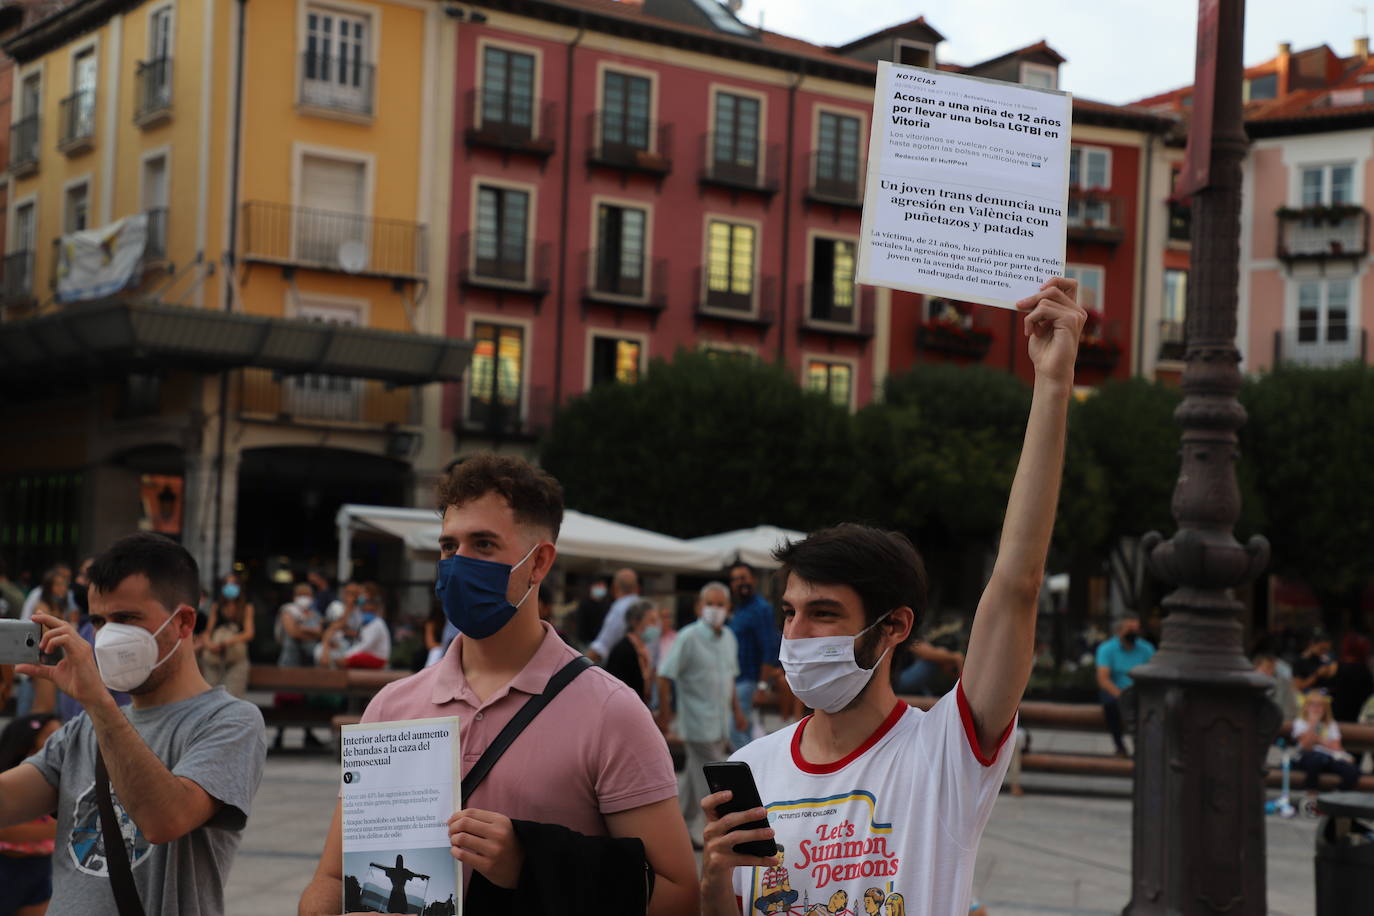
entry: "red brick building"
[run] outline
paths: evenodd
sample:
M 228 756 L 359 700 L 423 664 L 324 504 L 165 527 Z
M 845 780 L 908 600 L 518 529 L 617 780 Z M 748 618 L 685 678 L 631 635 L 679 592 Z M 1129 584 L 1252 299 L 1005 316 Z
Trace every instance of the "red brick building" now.
M 449 333 L 475 341 L 468 381 L 446 400 L 443 417 L 462 450 L 502 440 L 530 440 L 546 423 L 554 407 L 600 383 L 636 380 L 653 357 L 669 357 L 680 348 L 742 353 L 782 364 L 801 381 L 854 410 L 874 399 L 886 375 L 925 361 L 977 359 L 1030 377 L 1013 315 L 855 285 L 854 277 L 876 61 L 887 59 L 1054 88 L 1063 58 L 1042 42 L 967 68 L 939 62 L 940 33 L 920 18 L 837 47 L 822 47 L 746 26 L 716 0 L 479 0 L 457 29 L 449 288 L 446 305 Z M 1068 259 L 1089 304 L 1101 310 L 1100 346 L 1085 348 L 1083 374 L 1087 383 L 1136 371 L 1137 303 L 1143 294 L 1144 199 L 1154 138 L 1170 121 L 1144 112 L 1079 100 L 1075 105 L 1075 185 Z

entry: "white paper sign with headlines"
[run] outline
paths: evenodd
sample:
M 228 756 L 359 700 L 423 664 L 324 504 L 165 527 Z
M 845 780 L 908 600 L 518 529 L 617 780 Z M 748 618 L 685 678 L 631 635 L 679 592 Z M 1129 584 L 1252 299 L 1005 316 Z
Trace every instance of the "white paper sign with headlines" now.
M 1069 94 L 880 61 L 874 107 L 858 276 L 859 282 L 957 300 L 1007 307 L 1037 291 L 1045 280 L 1064 272 L 1072 101 Z

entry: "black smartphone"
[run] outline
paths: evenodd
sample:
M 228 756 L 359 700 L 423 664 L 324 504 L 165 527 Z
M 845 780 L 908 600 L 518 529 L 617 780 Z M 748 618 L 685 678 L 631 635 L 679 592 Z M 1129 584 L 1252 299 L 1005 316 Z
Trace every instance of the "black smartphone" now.
M 705 764 L 703 768 L 706 781 L 712 794 L 728 790 L 732 793 L 731 799 L 716 808 L 717 817 L 762 807 L 762 802 L 750 767 L 745 762 L 717 762 Z M 770 838 L 737 844 L 733 848 L 736 853 L 771 858 L 777 854 L 776 842 Z M 765 818 L 741 825 L 734 830 L 752 830 L 770 827 L 769 822 Z

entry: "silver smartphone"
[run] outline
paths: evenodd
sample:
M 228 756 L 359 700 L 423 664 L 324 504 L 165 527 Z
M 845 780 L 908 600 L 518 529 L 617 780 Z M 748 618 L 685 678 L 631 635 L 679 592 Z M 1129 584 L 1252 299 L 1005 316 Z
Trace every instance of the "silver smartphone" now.
M 42 626 L 36 622 L 10 619 L 0 619 L 0 664 L 10 665 L 17 664 L 38 664 L 55 665 L 61 660 L 62 654 L 60 649 L 53 653 L 40 653 L 40 645 L 42 634 Z

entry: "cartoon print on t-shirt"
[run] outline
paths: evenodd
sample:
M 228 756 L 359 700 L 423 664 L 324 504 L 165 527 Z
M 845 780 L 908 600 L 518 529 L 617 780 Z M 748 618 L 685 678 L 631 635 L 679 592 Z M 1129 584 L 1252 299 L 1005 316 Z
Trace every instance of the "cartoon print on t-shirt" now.
M 108 867 L 95 787 L 93 782 L 80 796 L 76 802 L 68 850 L 76 867 L 83 873 L 102 878 L 108 876 Z M 111 787 L 111 799 L 131 868 L 135 868 L 147 858 L 152 848 Z
M 806 798 L 769 803 L 766 807 L 778 833 L 798 837 L 795 821 L 805 824 L 791 854 L 780 842 L 775 866 L 754 869 L 750 916 L 777 914 L 788 916 L 888 916 L 895 911 L 905 916 L 902 896 L 893 889 L 901 861 L 896 850 L 889 845 L 893 825 L 877 820 L 878 801 L 873 792 L 860 789 L 819 798 Z

